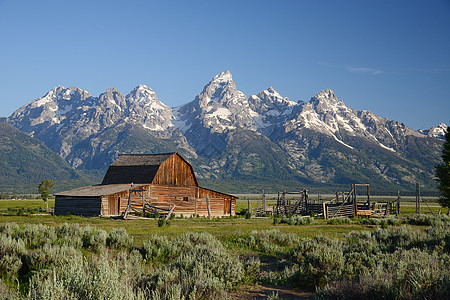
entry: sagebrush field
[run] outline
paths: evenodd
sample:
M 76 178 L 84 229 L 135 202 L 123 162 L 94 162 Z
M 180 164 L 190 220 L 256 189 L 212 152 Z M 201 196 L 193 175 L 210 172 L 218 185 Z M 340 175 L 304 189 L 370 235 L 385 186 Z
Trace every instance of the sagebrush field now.
M 325 220 L 311 217 L 271 218 L 218 218 L 210 220 L 205 218 L 173 219 L 167 223 L 156 220 L 114 220 L 107 218 L 88 218 L 69 216 L 31 215 L 34 209 L 39 209 L 39 203 L 26 202 L 25 207 L 2 200 L 0 210 L 5 214 L 0 217 L 0 293 L 3 298 L 15 299 L 239 299 L 249 297 L 243 291 L 263 286 L 275 291 L 281 287 L 293 291 L 302 291 L 304 296 L 328 299 L 446 299 L 450 296 L 450 218 L 445 215 L 404 215 L 399 217 Z M 283 292 L 265 292 L 269 299 L 284 298 Z

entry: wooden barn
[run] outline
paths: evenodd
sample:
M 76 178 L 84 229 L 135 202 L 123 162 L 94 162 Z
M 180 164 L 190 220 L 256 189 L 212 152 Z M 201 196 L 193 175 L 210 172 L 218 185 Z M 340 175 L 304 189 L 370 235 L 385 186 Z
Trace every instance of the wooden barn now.
M 199 187 L 192 167 L 179 153 L 168 153 L 164 154 L 122 154 L 109 168 L 101 184 L 76 189 L 55 194 L 55 214 L 60 215 L 69 214 L 87 216 L 116 216 L 136 212 L 171 212 L 178 216 L 182 214 L 184 216 L 198 215 L 203 216 L 231 216 L 235 214 L 235 207 L 237 197 L 208 189 Z

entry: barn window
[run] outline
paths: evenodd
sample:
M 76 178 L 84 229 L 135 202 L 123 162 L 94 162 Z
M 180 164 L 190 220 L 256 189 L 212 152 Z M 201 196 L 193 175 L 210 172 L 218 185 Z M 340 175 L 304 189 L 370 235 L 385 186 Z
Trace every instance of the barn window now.
M 185 196 L 183 197 L 183 201 L 188 202 L 188 198 L 189 197 Z

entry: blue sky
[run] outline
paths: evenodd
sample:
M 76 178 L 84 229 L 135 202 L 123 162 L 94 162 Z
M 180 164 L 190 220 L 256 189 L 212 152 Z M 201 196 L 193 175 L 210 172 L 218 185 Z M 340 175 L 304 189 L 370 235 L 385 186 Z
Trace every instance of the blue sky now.
M 237 88 L 249 96 L 272 86 L 281 94 L 293 100 L 308 100 L 322 90 L 329 88 L 350 108 L 371 110 L 377 115 L 402 122 L 415 129 L 428 128 L 441 122 L 450 123 L 450 0 L 409 1 L 219 1 L 34 1 L 0 0 L 0 116 L 8 116 L 19 107 L 44 94 L 56 85 L 77 86 L 97 96 L 111 86 L 126 94 L 139 84 L 149 85 L 165 104 L 175 106 L 192 101 L 214 75 L 225 70 L 231 71 Z

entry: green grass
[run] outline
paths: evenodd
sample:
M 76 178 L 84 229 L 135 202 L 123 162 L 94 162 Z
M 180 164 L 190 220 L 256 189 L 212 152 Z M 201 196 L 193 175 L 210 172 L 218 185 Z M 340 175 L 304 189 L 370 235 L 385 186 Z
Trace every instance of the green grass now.
M 46 207 L 46 203 L 42 200 L 0 200 L 0 213 L 5 213 L 10 209 L 45 209 Z M 49 200 L 49 208 L 54 208 L 55 202 L 54 200 Z
M 134 237 L 135 245 L 140 246 L 150 236 L 154 234 L 160 234 L 168 236 L 176 236 L 181 233 L 190 232 L 207 232 L 212 234 L 220 240 L 225 241 L 230 237 L 237 236 L 246 235 L 255 230 L 266 230 L 275 228 L 284 233 L 293 233 L 302 238 L 312 237 L 318 235 L 324 235 L 328 236 L 339 237 L 354 230 L 367 230 L 368 227 L 357 225 L 344 225 L 340 226 L 332 225 L 326 225 L 325 220 L 318 220 L 320 225 L 307 226 L 272 225 L 272 218 L 254 218 L 250 219 L 238 218 L 233 219 L 223 218 L 217 218 L 210 220 L 205 218 L 177 219 L 170 220 L 170 226 L 158 227 L 157 220 L 114 220 L 110 218 L 87 218 L 75 216 L 51 216 L 41 215 L 33 216 L 0 216 L 0 223 L 9 222 L 15 222 L 19 224 L 35 223 L 36 224 L 41 223 L 47 225 L 56 225 L 66 223 L 76 223 L 83 225 L 97 226 L 108 231 L 118 227 L 124 227 L 130 235 Z
M 170 221 L 170 226 L 158 227 L 157 220 L 152 219 L 146 220 L 114 220 L 110 218 L 89 218 L 74 216 L 58 216 L 40 215 L 20 216 L 12 215 L 0 215 L 0 223 L 9 222 L 15 222 L 19 224 L 34 223 L 40 223 L 48 225 L 56 225 L 64 223 L 77 223 L 81 225 L 97 226 L 108 231 L 118 227 L 124 227 L 130 235 L 134 237 L 136 246 L 140 246 L 151 234 L 161 234 L 169 236 L 175 236 L 181 233 L 190 232 L 207 232 L 212 234 L 224 242 L 233 236 L 239 236 L 246 235 L 255 230 L 267 230 L 277 228 L 283 233 L 292 233 L 297 235 L 301 238 L 307 238 L 319 235 L 334 237 L 341 237 L 345 234 L 354 230 L 371 230 L 375 227 L 351 224 L 347 225 L 327 225 L 326 220 L 316 219 L 318 225 L 306 226 L 272 225 L 272 218 L 254 218 L 250 219 L 238 218 L 215 218 L 211 220 L 204 218 L 174 219 Z M 0 213 L 7 213 L 9 209 L 45 208 L 45 202 L 41 200 L 0 200 Z M 402 202 L 402 214 L 408 214 L 416 212 L 414 203 L 407 204 Z M 237 200 L 236 213 L 249 207 L 247 200 Z M 440 208 L 434 203 L 429 203 L 430 208 L 436 213 Z M 422 203 L 422 213 L 429 213 L 428 207 Z M 251 200 L 253 208 L 257 206 L 258 200 Z M 49 207 L 54 207 L 54 200 L 49 200 Z M 267 201 L 268 205 L 274 205 L 275 201 Z

